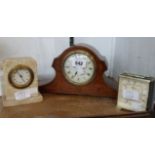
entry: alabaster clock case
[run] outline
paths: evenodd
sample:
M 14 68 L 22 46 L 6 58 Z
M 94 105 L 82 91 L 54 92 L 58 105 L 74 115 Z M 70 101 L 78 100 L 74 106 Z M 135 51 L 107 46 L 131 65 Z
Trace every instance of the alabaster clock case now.
M 2 92 L 3 102 L 4 106 L 11 106 L 25 104 L 41 102 L 43 99 L 41 94 L 39 93 L 38 88 L 38 82 L 37 67 L 37 63 L 33 58 L 29 57 L 19 57 L 17 58 L 8 58 L 3 61 L 2 68 L 3 73 L 2 84 Z

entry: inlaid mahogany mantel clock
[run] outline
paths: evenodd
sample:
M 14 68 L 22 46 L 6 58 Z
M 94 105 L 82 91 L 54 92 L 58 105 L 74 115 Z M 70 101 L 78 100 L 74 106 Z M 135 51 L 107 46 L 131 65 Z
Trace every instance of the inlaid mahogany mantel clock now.
M 83 46 L 71 46 L 63 52 L 60 56 L 55 59 L 52 66 L 55 70 L 56 72 L 56 76 L 54 80 L 50 83 L 40 87 L 40 91 L 49 93 L 68 94 L 87 95 L 94 96 L 115 97 L 117 96 L 117 92 L 107 84 L 104 80 L 103 75 L 107 68 L 105 61 L 101 60 L 99 56 L 91 49 L 87 47 Z

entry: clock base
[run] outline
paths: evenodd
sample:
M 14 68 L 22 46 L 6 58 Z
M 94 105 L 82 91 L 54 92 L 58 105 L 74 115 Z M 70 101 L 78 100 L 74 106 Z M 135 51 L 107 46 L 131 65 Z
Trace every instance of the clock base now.
M 60 81 L 55 79 L 55 80 L 50 83 L 39 87 L 40 92 L 42 93 L 46 93 L 61 94 L 65 94 L 80 95 L 97 96 L 105 97 L 116 98 L 117 96 L 117 91 L 108 84 L 103 80 L 98 84 L 93 83 L 85 86 L 74 86 L 69 84 L 62 80 L 60 83 Z M 62 86 L 63 84 L 63 88 Z
M 38 96 L 34 96 L 30 98 L 27 98 L 23 100 L 18 100 L 20 101 L 13 99 L 6 99 L 4 96 L 3 103 L 4 107 L 13 106 L 25 104 L 38 103 L 43 101 L 43 98 L 41 94 L 36 95 Z

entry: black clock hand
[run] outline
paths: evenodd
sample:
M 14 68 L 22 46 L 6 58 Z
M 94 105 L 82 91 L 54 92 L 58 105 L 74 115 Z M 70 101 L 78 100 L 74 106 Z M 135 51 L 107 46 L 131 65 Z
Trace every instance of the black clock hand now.
M 24 83 L 26 81 L 24 80 L 22 75 L 18 72 L 19 77 L 21 78 Z
M 78 71 L 76 71 L 74 75 L 71 77 L 74 78 L 78 73 Z
M 77 75 L 78 71 L 76 71 L 74 75 L 74 77 Z

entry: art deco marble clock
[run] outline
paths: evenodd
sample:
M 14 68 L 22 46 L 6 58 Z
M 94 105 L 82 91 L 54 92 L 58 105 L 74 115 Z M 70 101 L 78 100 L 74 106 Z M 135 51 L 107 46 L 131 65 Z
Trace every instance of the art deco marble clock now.
M 42 97 L 38 91 L 38 85 L 37 68 L 37 64 L 35 60 L 29 57 L 26 57 L 22 58 L 13 58 L 5 59 L 3 62 L 2 68 L 3 72 L 2 89 L 3 101 L 4 106 L 10 106 L 22 104 L 26 104 L 31 103 L 38 102 L 42 101 Z
M 95 96 L 116 97 L 117 93 L 115 90 L 104 81 L 103 76 L 104 73 L 107 69 L 107 67 L 104 60 L 101 59 L 95 51 L 87 47 L 83 46 L 72 46 L 67 49 L 58 57 L 54 60 L 53 65 L 52 65 L 56 72 L 56 76 L 54 80 L 50 83 L 39 88 L 43 92 L 54 93 L 67 94 L 88 95 Z
M 119 87 L 118 100 L 117 107 L 121 109 L 125 109 L 133 111 L 152 111 L 154 110 L 155 100 L 155 79 L 151 77 L 147 77 L 136 75 L 124 73 L 120 75 L 119 82 Z

